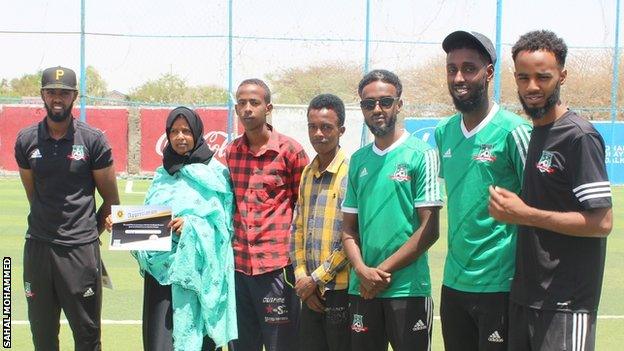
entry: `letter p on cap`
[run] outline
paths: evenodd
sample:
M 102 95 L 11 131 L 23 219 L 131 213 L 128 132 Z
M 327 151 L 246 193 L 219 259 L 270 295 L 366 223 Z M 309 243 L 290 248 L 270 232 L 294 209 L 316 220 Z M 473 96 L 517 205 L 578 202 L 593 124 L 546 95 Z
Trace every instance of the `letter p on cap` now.
M 58 80 L 63 76 L 64 76 L 64 70 L 60 69 L 57 69 L 55 73 L 55 79 Z

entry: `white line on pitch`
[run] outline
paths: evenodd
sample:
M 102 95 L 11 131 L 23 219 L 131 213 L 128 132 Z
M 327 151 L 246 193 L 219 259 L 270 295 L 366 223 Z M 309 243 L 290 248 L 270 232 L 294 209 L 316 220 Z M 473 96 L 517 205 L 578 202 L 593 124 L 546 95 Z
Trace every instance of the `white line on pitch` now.
M 124 190 L 125 193 L 128 194 L 144 194 L 147 192 L 133 191 L 133 180 L 127 180 L 126 183 Z
M 142 324 L 142 320 L 103 320 L 100 322 L 104 325 L 138 325 Z M 28 325 L 30 321 L 24 320 L 14 320 L 16 321 L 11 321 L 12 325 Z M 60 323 L 62 324 L 68 324 L 67 320 L 61 320 Z
M 125 186 L 125 193 L 132 193 L 133 183 L 133 181 L 131 180 L 127 180 Z
M 142 324 L 142 320 L 106 320 L 102 320 L 102 325 L 138 325 Z M 608 320 L 619 319 L 624 319 L 624 315 L 599 315 L 597 319 L 604 319 Z M 16 320 L 11 322 L 14 325 L 27 325 L 30 323 L 25 320 Z M 68 324 L 67 320 L 61 320 L 61 324 Z M 438 316 L 434 316 L 434 319 L 438 320 L 441 318 Z

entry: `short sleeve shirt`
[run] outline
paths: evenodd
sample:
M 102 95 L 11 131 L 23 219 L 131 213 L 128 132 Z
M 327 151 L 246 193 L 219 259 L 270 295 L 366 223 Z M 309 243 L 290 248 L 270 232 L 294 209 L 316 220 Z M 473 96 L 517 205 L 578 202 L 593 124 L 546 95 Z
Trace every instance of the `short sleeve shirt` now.
M 435 149 L 417 138 L 405 133 L 399 140 L 385 150 L 380 150 L 372 143 L 359 150 L 352 156 L 349 168 L 346 195 L 342 205 L 342 211 L 346 213 L 357 213 L 361 252 L 364 263 L 374 268 L 399 249 L 421 225 L 416 211 L 417 207 L 431 207 L 442 206 L 442 202 L 438 180 L 438 157 Z M 393 273 L 392 282 L 388 288 L 380 293 L 378 297 L 399 297 L 430 296 L 431 292 L 430 276 L 426 253 L 409 265 Z M 356 274 L 350 274 L 349 294 L 359 295 L 359 279 Z
M 440 156 L 440 175 L 444 178 L 447 197 L 448 229 L 448 247 L 444 270 L 443 284 L 456 290 L 475 293 L 488 292 L 509 292 L 514 271 L 517 226 L 496 221 L 488 212 L 489 185 L 498 186 L 520 194 L 524 167 L 530 136 L 530 127 L 527 121 L 517 115 L 505 110 L 494 104 L 489 113 L 471 132 L 466 129 L 461 114 L 457 114 L 441 122 L 436 129 L 435 136 Z
M 19 168 L 32 170 L 34 178 L 34 192 L 28 220 L 27 238 L 66 246 L 86 244 L 95 241 L 99 237 L 95 209 L 95 183 L 92 172 L 112 165 L 113 161 L 110 147 L 102 132 L 80 121 L 73 119 L 65 136 L 58 140 L 51 139 L 45 119 L 36 125 L 25 128 L 18 133 L 15 146 L 15 157 Z
M 226 153 L 226 160 L 232 179 L 237 209 L 234 215 L 234 232 L 233 245 L 236 270 L 249 275 L 256 275 L 273 271 L 284 267 L 290 263 L 290 232 L 293 216 L 293 211 L 297 200 L 299 184 L 303 170 L 309 161 L 307 156 L 301 145 L 292 139 L 275 131 L 268 127 L 272 131 L 267 146 L 255 154 L 250 149 L 245 135 L 234 140 L 228 147 Z
M 533 128 L 526 164 L 521 198 L 530 206 L 549 211 L 576 212 L 602 208 L 610 208 L 612 204 L 611 191 L 605 165 L 605 148 L 603 139 L 591 124 L 572 111 L 568 111 L 553 123 Z M 517 244 L 516 267 L 510 298 L 516 303 L 538 309 L 579 312 L 597 311 L 601 290 L 606 250 L 606 238 L 575 237 L 529 226 L 520 226 Z

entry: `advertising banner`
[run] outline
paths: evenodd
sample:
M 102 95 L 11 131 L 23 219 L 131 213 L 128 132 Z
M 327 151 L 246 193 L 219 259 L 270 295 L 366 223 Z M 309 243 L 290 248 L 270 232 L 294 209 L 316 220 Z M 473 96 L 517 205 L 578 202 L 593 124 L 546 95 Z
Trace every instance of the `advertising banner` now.
M 167 144 L 167 138 L 165 132 L 165 121 L 171 109 L 140 109 L 140 115 L 141 137 L 141 159 L 140 168 L 142 172 L 152 172 L 158 167 L 162 165 L 162 151 Z M 223 158 L 227 141 L 227 109 L 196 109 L 204 125 L 204 137 L 208 145 L 218 158 Z
M 18 167 L 15 161 L 14 154 L 14 147 L 17 134 L 21 129 L 39 122 L 46 116 L 46 111 L 43 105 L 39 107 L 31 106 L 8 106 L 4 105 L 0 111 L 0 168 L 11 171 L 17 171 Z M 128 140 L 128 113 L 126 109 L 104 108 L 87 108 L 87 123 L 92 126 L 101 130 L 105 135 L 112 149 L 114 164 L 116 172 L 125 172 L 127 168 Z M 79 116 L 79 110 L 75 108 L 72 112 L 74 116 Z

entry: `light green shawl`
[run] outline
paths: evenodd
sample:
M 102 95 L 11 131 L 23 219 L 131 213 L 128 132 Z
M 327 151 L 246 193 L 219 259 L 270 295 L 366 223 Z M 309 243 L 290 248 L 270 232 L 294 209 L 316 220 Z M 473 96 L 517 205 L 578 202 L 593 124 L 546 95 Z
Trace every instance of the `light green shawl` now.
M 198 163 L 186 165 L 171 177 L 161 166 L 157 169 L 152 183 L 146 195 L 145 203 L 170 206 L 175 217 L 185 217 L 181 236 L 174 234 L 171 252 L 138 251 L 133 253 L 142 271 L 147 271 L 162 285 L 172 285 L 173 329 L 174 349 L 187 351 L 201 350 L 204 334 L 213 339 L 217 347 L 225 345 L 229 341 L 237 338 L 237 329 L 234 284 L 234 262 L 231 241 L 233 233 L 232 215 L 233 211 L 233 196 L 229 173 L 226 167 L 213 158 L 207 165 Z

